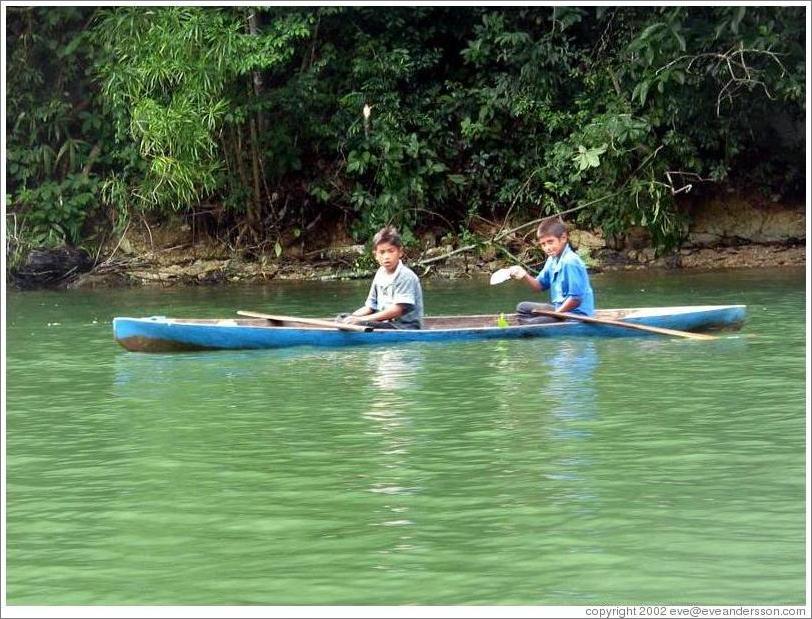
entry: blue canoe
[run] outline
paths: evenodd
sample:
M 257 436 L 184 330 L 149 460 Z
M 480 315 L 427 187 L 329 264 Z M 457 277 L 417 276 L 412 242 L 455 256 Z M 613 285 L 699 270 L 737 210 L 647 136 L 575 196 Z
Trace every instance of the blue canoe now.
M 145 318 L 116 317 L 113 322 L 115 340 L 127 350 L 142 352 L 165 352 L 224 349 L 269 349 L 302 346 L 335 347 L 368 344 L 396 344 L 419 341 L 460 341 L 486 339 L 512 339 L 516 338 L 590 336 L 594 337 L 651 336 L 645 332 L 625 327 L 567 321 L 536 325 L 520 325 L 515 314 L 504 315 L 508 326 L 498 326 L 500 315 L 439 316 L 425 317 L 423 330 L 374 330 L 367 332 L 348 331 L 300 323 L 293 320 L 281 322 L 262 319 L 180 319 L 157 316 Z M 699 332 L 740 328 L 746 317 L 746 305 L 722 305 L 598 310 L 594 317 L 670 329 Z

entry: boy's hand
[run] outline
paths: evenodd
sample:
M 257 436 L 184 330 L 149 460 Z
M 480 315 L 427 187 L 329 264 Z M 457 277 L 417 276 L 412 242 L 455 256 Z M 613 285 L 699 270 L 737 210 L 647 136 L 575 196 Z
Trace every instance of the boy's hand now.
M 522 267 L 518 265 L 515 265 L 509 268 L 510 278 L 519 280 L 524 279 L 527 275 L 527 271 Z

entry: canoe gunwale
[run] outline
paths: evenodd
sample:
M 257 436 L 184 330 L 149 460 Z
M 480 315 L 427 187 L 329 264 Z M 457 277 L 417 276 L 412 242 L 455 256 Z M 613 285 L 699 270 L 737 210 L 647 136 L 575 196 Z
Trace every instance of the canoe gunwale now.
M 520 324 L 516 313 L 508 314 L 484 314 L 437 316 L 425 316 L 423 332 L 443 332 L 480 331 L 486 329 L 520 329 L 542 327 L 546 329 L 563 326 L 571 326 L 578 321 L 561 321 L 538 324 Z M 731 305 L 707 306 L 680 306 L 664 308 L 627 308 L 596 310 L 595 318 L 616 320 L 645 325 L 651 320 L 682 314 L 740 308 L 744 311 L 745 305 Z M 208 319 L 155 317 L 177 325 L 204 325 L 210 327 L 246 327 L 273 330 L 290 330 L 314 332 L 332 332 L 336 329 L 291 321 L 286 322 L 268 321 L 260 318 Z M 411 330 L 385 329 L 373 329 L 372 333 L 403 333 Z M 504 326 L 498 326 L 497 321 L 501 316 L 509 323 Z M 732 323 L 726 321 L 710 328 L 724 328 Z M 139 320 L 150 321 L 154 318 L 144 318 Z M 461 324 L 455 325 L 455 321 Z

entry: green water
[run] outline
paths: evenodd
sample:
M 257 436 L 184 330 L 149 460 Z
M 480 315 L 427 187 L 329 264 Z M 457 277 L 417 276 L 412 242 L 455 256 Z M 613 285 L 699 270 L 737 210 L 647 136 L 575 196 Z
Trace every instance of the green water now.
M 260 287 L 12 293 L 7 298 L 7 597 L 13 605 L 446 604 L 582 605 L 603 603 L 803 604 L 805 588 L 805 291 L 803 270 L 597 275 L 592 279 L 600 307 L 746 303 L 750 314 L 743 332 L 710 342 L 661 338 L 533 340 L 349 348 L 149 355 L 125 352 L 112 341 L 111 319 L 116 315 L 231 316 L 238 309 L 324 316 L 362 304 L 368 283 L 274 283 Z M 513 282 L 494 288 L 481 280 L 424 283 L 428 314 L 506 312 L 529 293 Z

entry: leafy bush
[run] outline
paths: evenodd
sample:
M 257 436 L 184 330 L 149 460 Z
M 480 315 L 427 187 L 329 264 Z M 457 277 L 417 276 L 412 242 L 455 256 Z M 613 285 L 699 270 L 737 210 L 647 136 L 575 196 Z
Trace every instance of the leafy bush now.
M 802 7 L 663 7 L 166 7 L 9 7 L 7 120 L 9 207 L 35 238 L 48 243 L 80 241 L 88 213 L 100 206 L 119 227 L 137 208 L 149 208 L 157 218 L 204 208 L 227 220 L 238 242 L 272 242 L 294 227 L 303 235 L 314 221 L 347 221 L 356 239 L 366 239 L 383 224 L 397 224 L 410 244 L 420 227 L 432 225 L 464 237 L 474 220 L 528 219 L 569 210 L 578 223 L 618 235 L 631 226 L 645 226 L 661 248 L 679 241 L 686 223 L 675 207 L 680 196 L 728 184 L 770 195 L 801 196 L 804 189 L 805 37 Z

